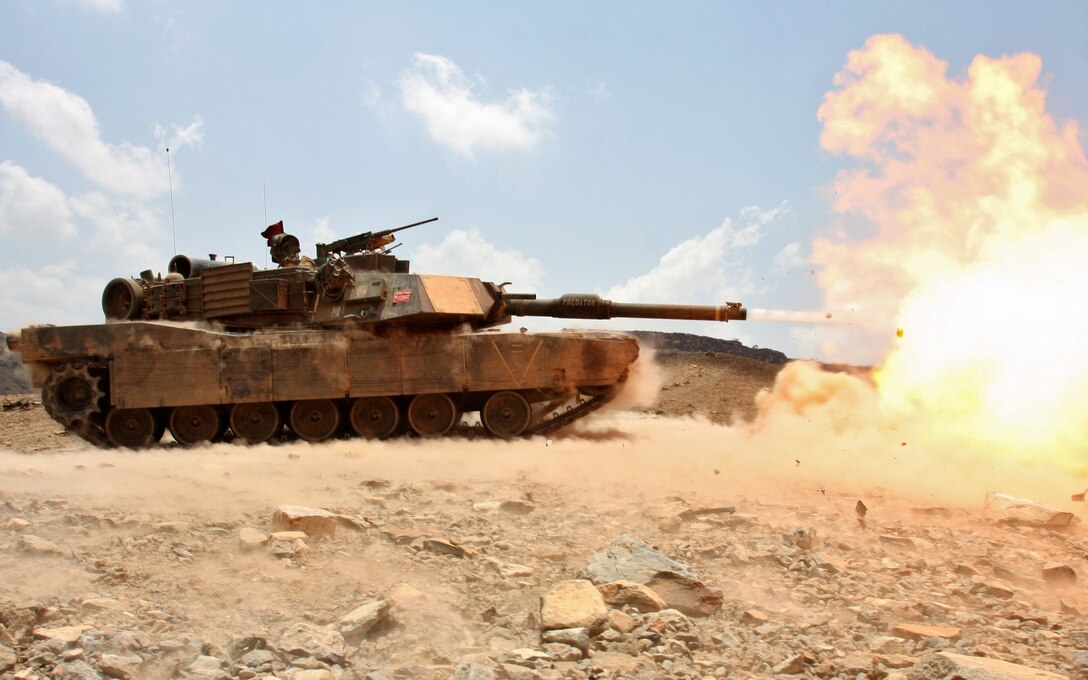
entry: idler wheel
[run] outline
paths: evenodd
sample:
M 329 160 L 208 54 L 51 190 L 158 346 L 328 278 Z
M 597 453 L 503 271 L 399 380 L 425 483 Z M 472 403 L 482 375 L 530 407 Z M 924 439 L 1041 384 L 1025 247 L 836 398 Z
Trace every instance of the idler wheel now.
M 169 419 L 169 428 L 172 435 L 177 442 L 185 447 L 211 441 L 216 438 L 222 433 L 223 425 L 221 417 L 217 409 L 208 405 L 197 405 L 193 406 L 180 406 L 173 409 Z
M 116 446 L 130 448 L 143 448 L 151 444 L 156 430 L 156 423 L 152 414 L 148 409 L 140 408 L 132 409 L 112 409 L 105 420 L 105 431 L 110 442 Z
M 44 407 L 51 417 L 66 426 L 70 426 L 77 422 L 89 422 L 92 415 L 100 412 L 103 405 L 105 394 L 102 388 L 102 373 L 100 367 L 82 363 L 70 363 L 50 372 L 43 385 L 42 395 Z
M 230 426 L 235 435 L 250 443 L 260 443 L 272 439 L 280 430 L 282 423 L 280 415 L 275 405 L 269 402 L 249 403 L 238 404 L 233 407 L 230 414 Z
M 365 397 L 356 400 L 352 406 L 349 415 L 350 423 L 356 434 L 369 439 L 381 439 L 390 436 L 396 429 L 400 421 L 400 413 L 396 403 L 387 397 Z
M 462 414 L 449 396 L 442 394 L 425 394 L 414 397 L 408 407 L 408 422 L 412 429 L 422 437 L 435 437 L 447 434 L 459 421 Z
M 292 430 L 302 439 L 312 442 L 320 442 L 332 436 L 336 431 L 340 422 L 340 416 L 339 411 L 335 403 L 327 399 L 296 401 L 290 411 L 289 422 Z
M 493 395 L 487 400 L 481 413 L 484 426 L 492 434 L 501 438 L 507 439 L 519 436 L 526 430 L 532 420 L 532 410 L 528 401 L 520 394 L 510 391 L 503 391 Z

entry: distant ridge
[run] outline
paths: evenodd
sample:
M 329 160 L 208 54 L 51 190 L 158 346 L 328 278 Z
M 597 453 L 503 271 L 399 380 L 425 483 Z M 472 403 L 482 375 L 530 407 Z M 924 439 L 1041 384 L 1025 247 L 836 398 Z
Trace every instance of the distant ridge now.
M 622 331 L 639 339 L 645 346 L 661 351 L 692 352 L 707 352 L 745 357 L 773 364 L 785 364 L 790 360 L 785 354 L 779 351 L 765 348 L 749 347 L 736 340 L 728 340 L 685 333 L 646 331 Z
M 0 332 L 0 394 L 18 394 L 31 393 L 33 389 L 19 356 L 9 351 L 6 342 L 6 334 Z

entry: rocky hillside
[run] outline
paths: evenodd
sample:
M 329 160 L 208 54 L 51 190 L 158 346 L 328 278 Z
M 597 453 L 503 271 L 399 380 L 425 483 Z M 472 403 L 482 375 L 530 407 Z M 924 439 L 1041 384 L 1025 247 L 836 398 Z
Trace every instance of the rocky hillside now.
M 773 364 L 784 364 L 790 360 L 784 353 L 771 349 L 747 346 L 736 340 L 728 340 L 686 333 L 670 333 L 650 331 L 623 331 L 637 338 L 646 346 L 660 351 L 677 352 L 706 352 L 739 356 Z

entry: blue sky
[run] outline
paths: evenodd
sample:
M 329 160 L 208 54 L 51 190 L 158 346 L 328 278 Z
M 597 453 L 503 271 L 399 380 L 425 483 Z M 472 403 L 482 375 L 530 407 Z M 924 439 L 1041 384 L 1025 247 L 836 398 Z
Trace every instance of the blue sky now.
M 440 216 L 440 222 L 403 234 L 401 252 L 421 270 L 501 280 L 546 296 L 591 291 L 654 302 L 713 303 L 735 298 L 751 308 L 822 311 L 826 303 L 808 259 L 813 240 L 831 233 L 830 185 L 844 160 L 821 150 L 817 110 L 849 55 L 877 33 L 896 33 L 948 63 L 949 78 L 961 76 L 974 57 L 1032 52 L 1042 59 L 1048 111 L 1056 120 L 1088 123 L 1088 4 L 1077 2 L 803 2 L 658 4 L 636 3 L 425 3 L 133 2 L 125 0 L 0 1 L 0 241 L 0 328 L 10 330 L 28 323 L 97 322 L 101 287 L 112 277 L 162 270 L 174 251 L 165 147 L 170 144 L 177 251 L 201 256 L 211 251 L 265 264 L 263 226 L 281 219 L 305 243 Z M 872 356 L 829 356 L 821 340 L 829 326 L 752 322 L 724 326 L 672 325 L 667 328 L 735 338 L 802 356 L 871 361 Z M 617 320 L 613 328 L 660 326 Z

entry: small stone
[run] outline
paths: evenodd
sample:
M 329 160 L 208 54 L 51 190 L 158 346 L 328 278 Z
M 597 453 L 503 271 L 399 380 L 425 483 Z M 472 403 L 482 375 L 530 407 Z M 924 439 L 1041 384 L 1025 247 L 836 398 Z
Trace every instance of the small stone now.
M 913 640 L 919 640 L 925 638 L 937 638 L 951 640 L 955 640 L 959 639 L 961 632 L 960 628 L 945 626 L 935 626 L 918 624 L 903 623 L 894 626 L 889 633 L 902 638 Z
M 541 600 L 541 630 L 548 630 L 574 628 L 587 628 L 593 631 L 601 630 L 608 620 L 608 610 L 600 593 L 588 580 L 567 580 L 557 584 L 548 591 Z
M 325 669 L 312 669 L 310 670 L 303 670 L 297 671 L 291 676 L 293 680 L 335 680 L 336 676 L 329 670 Z
M 16 651 L 12 648 L 6 645 L 0 645 L 0 672 L 6 671 L 14 668 L 18 661 L 18 657 Z
M 81 660 L 74 661 L 60 664 L 54 667 L 50 676 L 55 680 L 101 680 L 102 675 L 85 661 Z M 39 677 L 41 676 L 25 676 L 29 678 Z
M 458 663 L 454 670 L 451 680 L 495 680 L 496 676 L 494 671 L 486 666 L 479 663 L 469 662 Z
M 583 651 L 575 647 L 566 644 L 558 643 L 542 643 L 542 650 L 548 654 L 550 659 L 557 662 L 578 662 L 586 655 Z
M 82 625 L 77 626 L 65 626 L 53 628 L 34 628 L 33 635 L 35 639 L 50 640 L 56 640 L 70 644 L 77 642 L 84 632 L 90 629 L 90 626 Z
M 571 646 L 581 650 L 581 652 L 588 654 L 590 639 L 590 632 L 588 628 L 580 627 L 575 628 L 547 630 L 542 633 L 542 641 L 546 643 L 557 643 Z
M 239 530 L 239 545 L 244 550 L 250 550 L 257 549 L 267 544 L 269 539 L 267 535 L 255 528 L 245 527 Z
M 319 627 L 300 622 L 293 625 L 284 632 L 276 643 L 276 647 L 283 652 L 295 657 L 312 657 L 325 663 L 334 664 L 339 664 L 343 662 L 346 651 L 346 645 L 343 636 L 337 631 Z
M 608 613 L 608 626 L 613 629 L 621 633 L 628 633 L 637 628 L 638 622 L 635 618 L 625 612 L 618 610 L 610 610 Z
M 794 654 L 781 661 L 781 662 L 774 666 L 773 672 L 777 675 L 795 675 L 803 673 L 806 667 L 811 662 L 807 656 L 803 654 Z
M 263 649 L 253 649 L 238 659 L 238 663 L 251 668 L 259 668 L 266 664 L 270 664 L 274 661 L 275 656 L 271 651 Z
M 24 534 L 19 537 L 18 542 L 18 546 L 21 551 L 36 555 L 49 556 L 66 556 L 67 552 L 55 543 L 37 536 L 28 534 Z
M 299 531 L 287 531 L 283 532 L 276 532 L 270 535 L 268 543 L 269 550 L 274 556 L 281 557 L 290 557 L 305 551 L 308 547 L 303 538 L 307 535 L 303 532 Z
M 1012 598 L 1015 594 L 1014 590 L 1000 583 L 988 582 L 982 584 L 982 590 L 987 595 L 1004 599 Z
M 1076 584 L 1077 580 L 1077 575 L 1074 569 L 1066 564 L 1058 563 L 1046 564 L 1042 569 L 1042 575 L 1047 584 L 1052 586 L 1063 587 L 1072 586 Z
M 915 543 L 913 539 L 909 537 L 902 536 L 891 534 L 883 534 L 879 536 L 879 541 L 884 544 L 895 545 L 905 547 L 914 547 Z
M 750 609 L 743 612 L 740 618 L 740 622 L 744 624 L 755 625 L 761 625 L 768 622 L 770 620 L 768 615 L 759 610 L 754 609 Z
M 390 610 L 391 604 L 383 598 L 378 598 L 360 606 L 344 616 L 339 620 L 338 627 L 345 640 L 350 644 L 357 644 L 364 639 L 375 626 L 380 623 Z
M 1063 680 L 1066 676 L 992 658 L 970 656 L 948 652 L 939 652 L 922 659 L 908 671 L 908 677 L 912 680 L 925 680 L 949 678 L 957 678 L 961 680 Z
M 535 505 L 529 501 L 521 500 L 508 500 L 500 503 L 499 510 L 507 513 L 519 515 L 527 515 L 535 510 Z
M 23 531 L 29 527 L 30 523 L 25 519 L 13 517 L 4 522 L 3 527 L 6 530 L 14 533 L 18 533 Z
M 422 540 L 422 547 L 426 550 L 441 554 L 449 555 L 460 558 L 474 558 L 479 554 L 474 550 L 450 541 L 432 538 Z
M 334 539 L 338 522 L 335 514 L 325 510 L 298 506 L 282 505 L 275 512 L 272 519 L 273 531 L 277 532 L 286 531 L 301 531 L 310 536 L 322 536 Z
M 214 656 L 200 655 L 190 663 L 187 669 L 191 673 L 203 675 L 218 675 L 218 671 L 222 669 L 223 664 L 222 660 Z
M 597 586 L 605 602 L 614 607 L 621 607 L 625 605 L 634 606 L 639 612 L 650 612 L 659 611 L 666 608 L 666 601 L 650 587 L 630 581 L 621 581 L 614 582 Z

